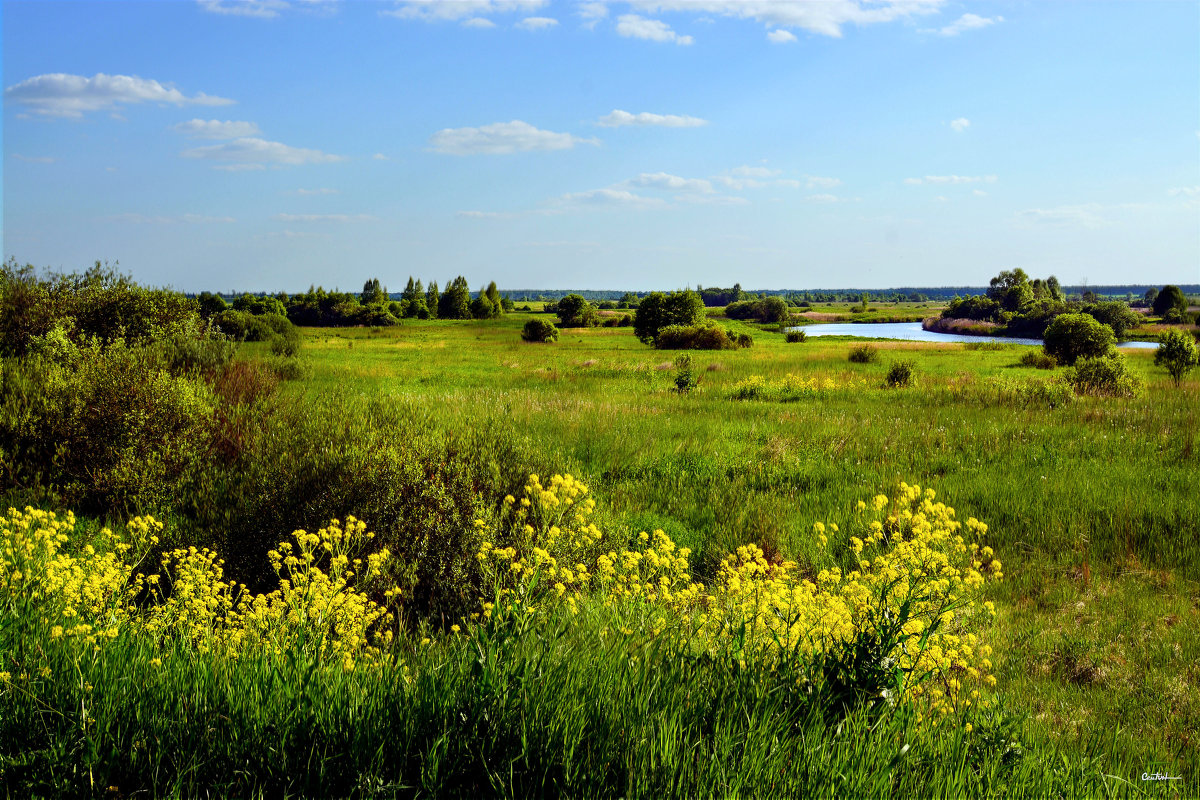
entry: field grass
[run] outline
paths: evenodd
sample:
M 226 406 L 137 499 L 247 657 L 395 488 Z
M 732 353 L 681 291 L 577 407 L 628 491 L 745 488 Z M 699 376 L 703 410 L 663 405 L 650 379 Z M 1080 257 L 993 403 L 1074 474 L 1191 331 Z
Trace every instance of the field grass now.
M 1002 694 L 1010 710 L 1026 715 L 1027 730 L 1080 758 L 1099 757 L 1101 769 L 1172 772 L 1194 787 L 1200 776 L 1196 731 L 1200 729 L 1200 510 L 1197 429 L 1200 387 L 1194 377 L 1177 390 L 1144 350 L 1124 353 L 1134 371 L 1148 381 L 1144 396 L 1129 401 L 1085 396 L 1059 407 L 1017 401 L 1001 387 L 1046 378 L 1047 373 L 1017 365 L 1023 348 L 980 349 L 906 342 L 878 343 L 878 364 L 850 364 L 846 340 L 786 344 L 782 335 L 756 330 L 751 350 L 693 354 L 701 376 L 698 390 L 682 397 L 674 392 L 673 354 L 650 350 L 625 329 L 564 330 L 557 345 L 524 344 L 518 332 L 528 315 L 513 314 L 496 323 L 432 322 L 378 330 L 307 330 L 304 341 L 314 378 L 289 390 L 309 397 L 348 392 L 437 408 L 441 425 L 510 426 L 528 436 L 549 462 L 582 478 L 628 530 L 661 528 L 692 550 L 702 571 L 739 544 L 753 542 L 804 560 L 813 554 L 812 522 L 846 519 L 855 502 L 906 481 L 934 488 L 965 518 L 973 515 L 989 524 L 988 540 L 1005 561 L 1007 578 L 989 594 L 999 612 L 993 639 Z M 834 383 L 815 397 L 789 403 L 729 400 L 733 385 L 754 375 L 777 381 L 788 374 Z M 915 361 L 917 380 L 912 388 L 883 389 L 888 364 L 900 358 Z

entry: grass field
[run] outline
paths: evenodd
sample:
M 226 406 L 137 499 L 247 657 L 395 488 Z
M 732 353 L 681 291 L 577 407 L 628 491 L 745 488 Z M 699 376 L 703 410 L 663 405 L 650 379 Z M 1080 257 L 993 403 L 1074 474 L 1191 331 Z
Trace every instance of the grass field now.
M 754 542 L 804 560 L 813 553 L 812 522 L 845 518 L 856 501 L 906 481 L 932 487 L 960 512 L 987 521 L 989 542 L 1005 558 L 1007 578 L 990 592 L 999 610 L 994 639 L 1002 695 L 1035 733 L 1125 770 L 1156 763 L 1196 781 L 1200 770 L 1196 734 L 1200 727 L 1200 517 L 1197 380 L 1176 389 L 1144 350 L 1125 354 L 1149 385 L 1144 396 L 1133 400 L 1080 397 L 1060 408 L 1014 400 L 998 387 L 1047 375 L 1018 365 L 1022 348 L 972 349 L 961 346 L 878 342 L 879 364 L 851 364 L 848 341 L 812 340 L 798 345 L 755 328 L 756 344 L 750 350 L 694 354 L 701 376 L 698 390 L 684 397 L 673 392 L 673 354 L 648 349 L 626 329 L 564 330 L 557 345 L 526 345 L 517 334 L 527 315 L 513 314 L 498 323 L 419 323 L 392 330 L 306 330 L 306 351 L 316 373 L 297 393 L 355 392 L 430 405 L 445 425 L 509 425 L 526 434 L 551 463 L 584 479 L 629 529 L 663 528 L 708 566 L 741 543 Z M 750 375 L 778 379 L 788 374 L 831 380 L 836 387 L 791 403 L 729 400 L 731 388 Z M 916 363 L 915 387 L 882 389 L 888 362 L 908 358 Z

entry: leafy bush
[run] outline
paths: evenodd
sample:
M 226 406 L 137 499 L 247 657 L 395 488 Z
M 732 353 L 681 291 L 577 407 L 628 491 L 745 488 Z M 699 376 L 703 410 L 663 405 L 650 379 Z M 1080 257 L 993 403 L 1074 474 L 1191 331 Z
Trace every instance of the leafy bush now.
M 1087 314 L 1069 313 L 1058 315 L 1046 330 L 1043 347 L 1046 353 L 1055 358 L 1057 362 L 1068 366 L 1073 365 L 1079 358 L 1100 358 L 1112 353 L 1115 339 L 1112 329 Z
M 911 360 L 902 360 L 892 363 L 886 377 L 886 385 L 893 388 L 906 387 L 912 384 L 916 368 L 915 362 Z
M 1123 338 L 1128 331 L 1142 322 L 1142 316 L 1132 310 L 1124 301 L 1105 301 L 1097 303 L 1085 305 L 1082 310 L 1100 322 L 1109 326 L 1118 339 Z
M 1193 338 L 1177 330 L 1170 330 L 1160 338 L 1160 343 L 1155 355 L 1154 362 L 1156 366 L 1165 366 L 1174 383 L 1178 386 L 1189 371 L 1200 363 L 1200 354 Z
M 527 321 L 522 330 L 522 338 L 528 342 L 537 342 L 552 343 L 558 340 L 559 330 L 551 322 L 541 319 L 535 318 Z
M 1053 369 L 1058 366 L 1056 358 L 1042 350 L 1029 348 L 1022 356 L 1019 362 L 1022 366 L 1034 367 L 1038 369 Z
M 879 359 L 879 352 L 874 346 L 866 344 L 853 346 L 849 351 L 848 360 L 853 363 L 876 363 Z
M 660 330 L 669 326 L 694 327 L 701 325 L 706 318 L 704 303 L 699 294 L 689 289 L 668 294 L 653 292 L 640 300 L 634 316 L 634 333 L 643 342 L 648 344 L 656 341 Z
M 672 325 L 661 328 L 654 340 L 654 347 L 658 349 L 679 350 L 679 349 L 726 350 L 752 346 L 753 340 L 748 334 L 738 333 L 711 324 L 709 325 L 690 326 Z
M 697 387 L 699 379 L 693 367 L 691 356 L 686 353 L 681 353 L 675 359 L 676 373 L 674 379 L 674 391 L 680 394 L 687 394 Z
M 1083 394 L 1116 397 L 1133 397 L 1141 393 L 1144 387 L 1140 378 L 1129 372 L 1125 359 L 1118 354 L 1099 357 L 1084 357 L 1077 360 L 1074 366 L 1066 375 L 1066 379 L 1072 386 L 1077 394 Z
M 598 324 L 598 319 L 595 308 L 582 296 L 578 294 L 569 294 L 559 300 L 556 307 L 558 316 L 562 327 L 592 327 Z
M 1154 314 L 1164 318 L 1170 310 L 1174 309 L 1181 313 L 1186 312 L 1188 305 L 1187 299 L 1180 288 L 1174 285 L 1166 285 L 1157 293 L 1152 302 L 1152 309 Z
M 804 343 L 807 339 L 807 335 L 805 331 L 796 329 L 786 331 L 785 338 L 788 343 Z

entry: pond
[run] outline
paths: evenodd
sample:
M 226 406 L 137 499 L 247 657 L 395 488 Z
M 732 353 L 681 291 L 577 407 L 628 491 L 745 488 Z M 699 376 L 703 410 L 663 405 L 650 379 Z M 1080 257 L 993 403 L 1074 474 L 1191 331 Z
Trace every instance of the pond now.
M 809 337 L 830 336 L 843 336 L 931 342 L 995 342 L 1007 344 L 1034 345 L 1040 346 L 1043 342 L 1039 339 L 993 336 L 976 336 L 941 333 L 924 330 L 920 322 L 908 322 L 906 323 L 849 323 L 815 324 L 793 328 L 789 330 L 803 330 Z M 1131 341 L 1118 343 L 1118 347 L 1136 349 L 1157 349 L 1157 342 Z

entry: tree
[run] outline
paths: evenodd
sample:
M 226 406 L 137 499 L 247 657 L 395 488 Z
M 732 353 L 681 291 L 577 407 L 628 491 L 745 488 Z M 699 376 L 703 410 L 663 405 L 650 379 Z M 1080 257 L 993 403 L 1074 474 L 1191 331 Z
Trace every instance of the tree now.
M 1152 308 L 1159 293 L 1157 288 L 1152 287 L 1147 289 L 1144 295 L 1144 307 Z
M 1131 309 L 1122 301 L 1103 301 L 1083 308 L 1084 312 L 1112 328 L 1117 338 L 1122 338 L 1128 330 L 1136 326 L 1142 321 L 1142 317 Z
M 558 329 L 554 325 L 548 321 L 534 318 L 526 322 L 522 331 L 522 338 L 526 341 L 531 342 L 552 343 L 557 340 L 559 333 Z
M 228 307 L 224 299 L 219 295 L 206 291 L 201 293 L 197 298 L 200 312 L 205 318 L 210 317 L 223 311 Z
M 1155 366 L 1165 366 L 1177 387 L 1183 379 L 1189 371 L 1200 363 L 1200 354 L 1195 343 L 1191 337 L 1181 331 L 1171 330 L 1161 337 L 1159 347 L 1155 354 Z
M 706 319 L 704 304 L 699 294 L 690 290 L 680 290 L 667 295 L 661 292 L 653 292 L 640 300 L 634 319 L 634 333 L 644 343 L 652 343 L 661 328 L 669 325 L 696 326 Z
M 479 320 L 497 318 L 500 314 L 500 309 L 491 300 L 485 292 L 481 291 L 479 295 L 472 301 L 470 308 L 472 317 Z
M 491 281 L 488 285 L 484 293 L 496 310 L 495 316 L 500 316 L 504 310 L 502 301 L 495 282 Z
M 431 282 L 426 292 L 425 303 L 431 317 L 437 317 L 438 313 L 440 294 L 436 282 Z
M 562 327 L 590 327 L 595 325 L 597 321 L 595 308 L 580 294 L 568 294 L 557 302 L 557 313 Z
M 1060 314 L 1052 321 L 1045 331 L 1043 348 L 1046 353 L 1054 357 L 1060 364 L 1073 365 L 1078 359 L 1088 357 L 1103 357 L 1112 352 L 1115 339 L 1112 329 L 1087 314 L 1077 313 Z
M 360 303 L 364 305 L 383 302 L 387 299 L 384 291 L 378 278 L 374 278 L 365 282 L 360 297 Z
M 1019 268 L 1001 271 L 998 276 L 991 279 L 987 296 L 999 304 L 1007 311 L 1016 312 L 1033 301 L 1034 297 L 1034 291 L 1025 272 Z
M 439 297 L 437 316 L 442 319 L 472 319 L 471 302 L 467 281 L 464 277 L 458 276 L 447 286 L 446 291 Z
M 1152 305 L 1153 313 L 1157 316 L 1165 316 L 1172 308 L 1177 309 L 1181 314 L 1187 311 L 1188 305 L 1187 299 L 1179 287 L 1174 285 L 1167 285 L 1162 288 L 1154 299 Z

